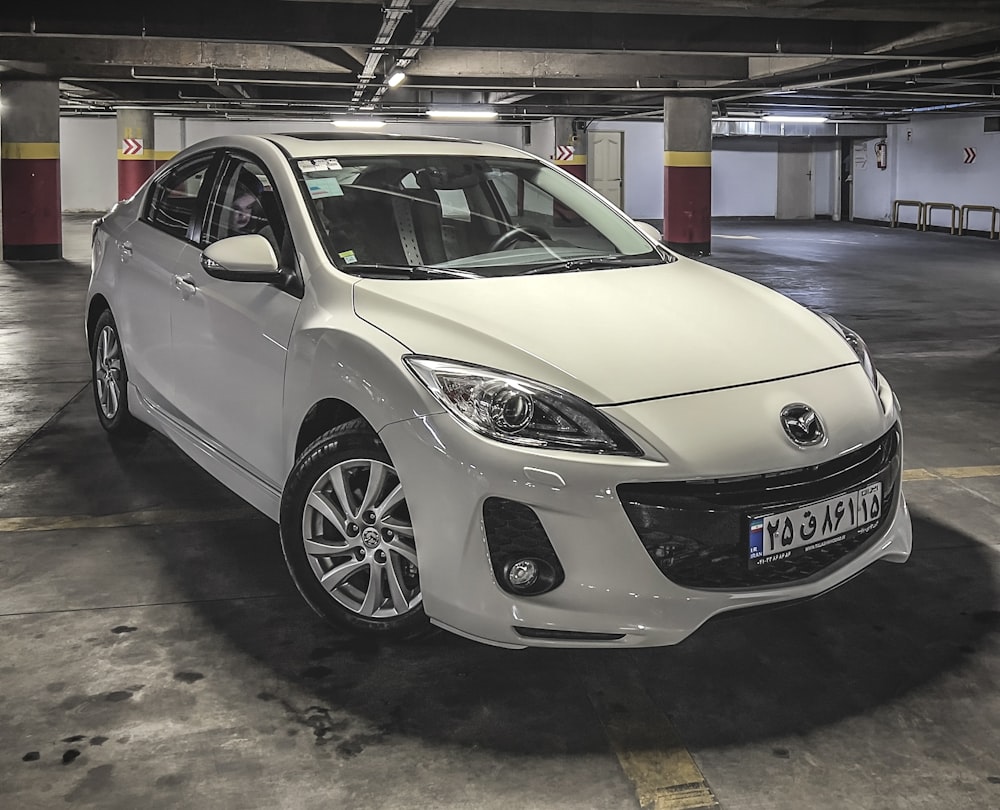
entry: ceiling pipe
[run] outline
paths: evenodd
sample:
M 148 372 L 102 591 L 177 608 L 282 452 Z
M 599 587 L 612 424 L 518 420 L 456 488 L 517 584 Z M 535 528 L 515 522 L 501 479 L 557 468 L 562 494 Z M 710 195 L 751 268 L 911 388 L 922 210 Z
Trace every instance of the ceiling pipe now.
M 838 86 L 863 82 L 919 75 L 942 70 L 956 70 L 1000 61 L 1000 52 L 986 56 L 969 59 L 955 59 L 930 65 L 920 64 L 916 66 L 895 70 L 858 75 L 795 83 L 772 87 L 769 92 L 778 93 Z M 758 97 L 760 91 L 718 98 L 726 102 Z
M 405 73 L 406 69 L 416 58 L 420 49 L 437 29 L 444 18 L 454 5 L 457 0 L 438 0 L 415 32 L 409 45 L 396 60 L 395 65 L 387 72 L 388 76 L 398 71 Z M 378 103 L 389 87 L 384 81 L 375 91 L 371 100 L 373 104 Z
M 353 96 L 352 103 L 356 104 L 360 102 L 367 86 L 375 77 L 377 69 L 403 16 L 410 11 L 410 0 L 390 0 L 389 5 L 383 7 L 384 18 L 377 34 L 373 45 L 369 50 L 362 72 L 358 75 L 358 81 Z

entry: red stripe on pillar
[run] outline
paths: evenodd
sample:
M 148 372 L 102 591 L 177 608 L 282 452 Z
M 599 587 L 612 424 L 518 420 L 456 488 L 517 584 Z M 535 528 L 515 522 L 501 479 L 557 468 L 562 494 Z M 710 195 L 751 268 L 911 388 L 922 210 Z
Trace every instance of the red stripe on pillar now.
M 4 158 L 0 163 L 0 175 L 2 179 L 2 237 L 4 247 L 12 246 L 61 245 L 60 164 L 59 159 Z
M 156 167 L 156 161 L 152 159 L 141 159 L 118 160 L 118 193 L 119 199 L 127 199 L 135 193 L 146 179 L 152 175 Z
M 564 170 L 582 181 L 586 182 L 587 176 L 587 164 L 583 163 L 581 164 L 560 164 L 560 168 Z
M 669 244 L 679 244 L 704 245 L 710 243 L 711 235 L 711 166 L 664 166 L 664 239 Z

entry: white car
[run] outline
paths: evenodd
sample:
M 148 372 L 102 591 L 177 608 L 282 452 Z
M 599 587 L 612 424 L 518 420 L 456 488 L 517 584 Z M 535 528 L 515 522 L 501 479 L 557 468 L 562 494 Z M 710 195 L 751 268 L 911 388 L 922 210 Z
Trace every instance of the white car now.
M 676 644 L 717 614 L 819 595 L 880 560 L 904 562 L 911 552 L 911 525 L 901 489 L 902 438 L 898 403 L 857 334 L 749 279 L 671 253 L 651 227 L 634 222 L 579 180 L 522 150 L 489 143 L 429 137 L 302 134 L 216 137 L 185 149 L 95 225 L 86 321 L 98 418 L 112 435 L 152 425 L 233 492 L 279 523 L 283 552 L 297 588 L 315 610 L 342 628 L 385 638 L 414 637 L 434 626 L 498 646 L 649 646 Z

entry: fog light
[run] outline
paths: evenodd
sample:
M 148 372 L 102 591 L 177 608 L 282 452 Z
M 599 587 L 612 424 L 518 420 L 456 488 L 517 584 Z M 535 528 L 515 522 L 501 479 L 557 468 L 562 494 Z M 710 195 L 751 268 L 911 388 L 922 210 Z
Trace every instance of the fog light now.
M 539 571 L 536 561 L 529 559 L 520 559 L 511 564 L 508 568 L 506 574 L 508 582 L 512 588 L 519 590 L 529 589 L 538 579 Z

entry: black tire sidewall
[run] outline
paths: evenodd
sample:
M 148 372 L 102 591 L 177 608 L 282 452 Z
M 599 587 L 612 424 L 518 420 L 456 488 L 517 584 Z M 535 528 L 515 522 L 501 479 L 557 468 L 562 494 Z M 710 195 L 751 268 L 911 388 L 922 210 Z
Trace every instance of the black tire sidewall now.
M 92 390 L 98 418 L 102 426 L 108 433 L 121 434 L 128 432 L 134 427 L 135 421 L 129 412 L 127 388 L 128 382 L 128 374 L 121 337 L 111 311 L 106 309 L 99 317 L 95 325 L 90 349 L 91 363 Z M 112 329 L 121 351 L 121 366 L 119 406 L 115 416 L 109 420 L 104 413 L 99 400 L 97 381 L 97 354 L 101 334 L 108 326 Z
M 304 450 L 290 473 L 283 492 L 280 513 L 280 534 L 283 553 L 294 583 L 308 604 L 320 615 L 339 628 L 372 638 L 393 639 L 415 638 L 426 633 L 430 627 L 422 603 L 403 616 L 386 619 L 371 619 L 357 615 L 335 601 L 320 584 L 309 563 L 302 535 L 302 516 L 308 496 L 319 477 L 336 464 L 352 459 L 369 459 L 392 465 L 390 457 L 376 435 L 364 420 L 354 420 L 324 434 Z

